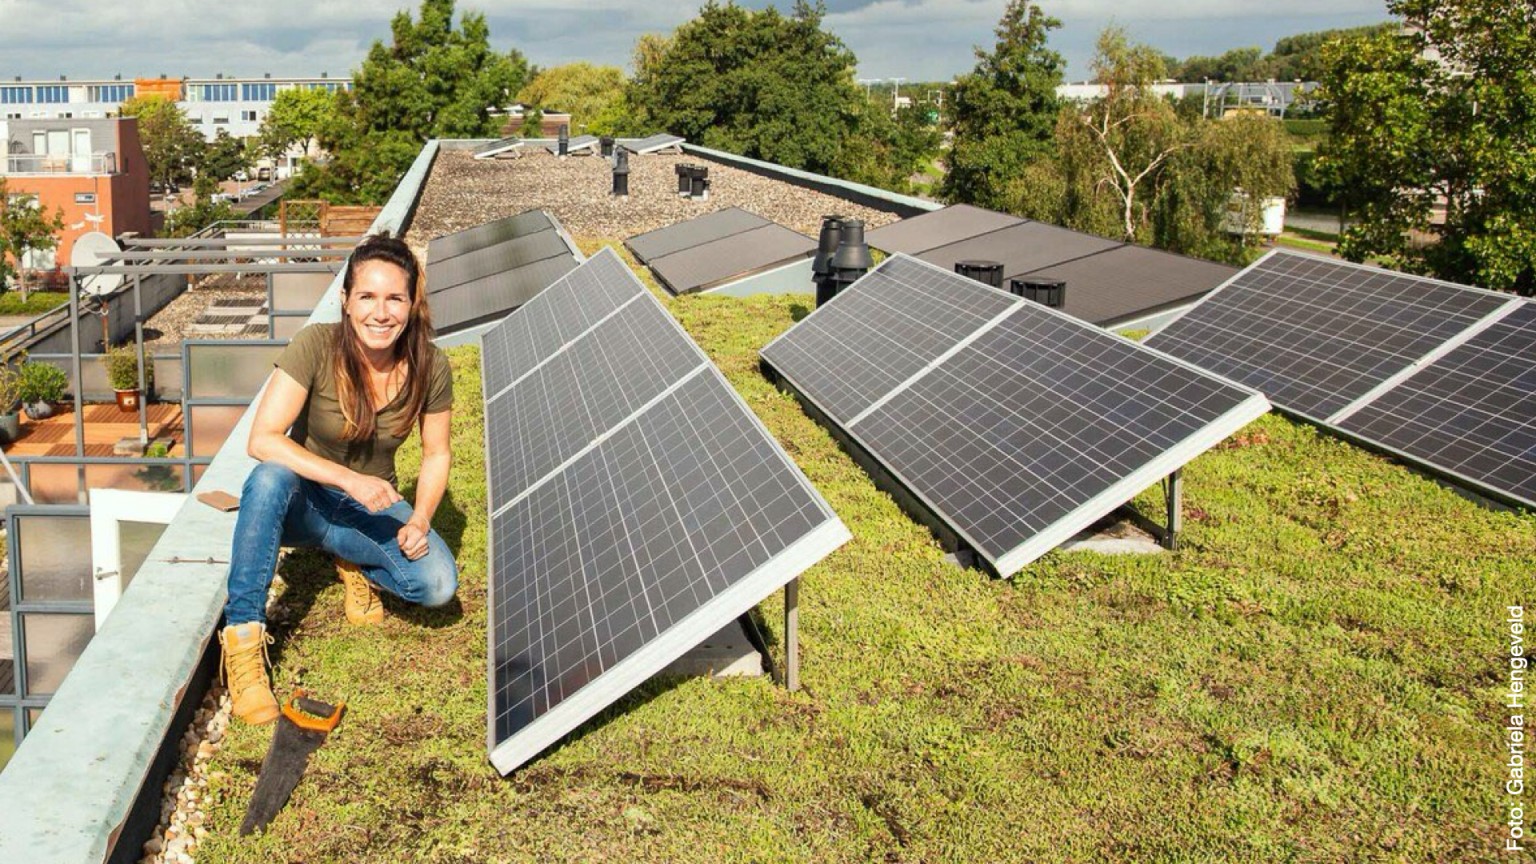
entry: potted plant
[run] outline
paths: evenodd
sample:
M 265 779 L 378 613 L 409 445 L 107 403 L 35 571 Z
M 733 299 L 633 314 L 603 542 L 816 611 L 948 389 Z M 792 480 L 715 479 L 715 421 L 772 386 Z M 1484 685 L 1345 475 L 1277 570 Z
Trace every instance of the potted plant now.
M 29 417 L 34 420 L 42 420 L 54 414 L 54 404 L 63 398 L 69 383 L 67 375 L 56 366 L 28 360 L 21 364 L 18 374 L 18 395 Z
M 19 396 L 19 374 L 9 366 L 0 365 L 0 443 L 10 444 L 20 439 L 20 420 L 18 412 Z
M 126 344 L 109 349 L 103 358 L 110 386 L 114 388 L 118 408 L 124 411 L 137 411 L 140 398 L 138 370 L 138 354 L 134 347 Z M 146 362 L 144 368 L 146 393 L 153 390 L 153 362 Z

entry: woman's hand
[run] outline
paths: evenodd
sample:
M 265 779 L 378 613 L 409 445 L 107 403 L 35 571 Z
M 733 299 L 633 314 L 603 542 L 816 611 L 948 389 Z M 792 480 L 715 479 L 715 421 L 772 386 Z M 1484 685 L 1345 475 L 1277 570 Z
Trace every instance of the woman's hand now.
M 415 515 L 397 532 L 397 542 L 404 555 L 410 560 L 416 560 L 426 555 L 429 550 L 427 538 L 430 527 L 424 520 Z
M 384 479 L 369 475 L 353 472 L 346 482 L 341 486 L 341 490 L 372 512 L 376 513 L 384 510 L 403 499 L 392 485 Z

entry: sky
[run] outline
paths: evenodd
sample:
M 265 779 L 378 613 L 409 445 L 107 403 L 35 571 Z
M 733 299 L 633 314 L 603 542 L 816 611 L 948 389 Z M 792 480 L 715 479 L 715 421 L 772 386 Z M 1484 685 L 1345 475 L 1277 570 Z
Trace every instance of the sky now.
M 174 77 L 347 74 L 358 66 L 374 40 L 387 38 L 392 9 L 417 8 L 414 2 L 381 3 L 356 0 L 265 0 L 219 4 L 186 0 L 0 0 L 0 80 L 67 77 Z M 1388 19 L 1383 0 L 1142 0 L 1040 0 L 1041 7 L 1064 24 L 1050 36 L 1050 46 L 1066 57 L 1069 80 L 1085 79 L 1095 37 L 1109 23 L 1125 27 L 1133 38 L 1173 55 L 1218 54 L 1233 47 L 1258 46 L 1268 52 L 1278 38 L 1296 33 L 1379 22 Z M 825 24 L 858 55 L 858 77 L 945 80 L 974 66 L 974 47 L 991 47 L 1006 0 L 828 0 Z M 636 37 L 645 32 L 666 33 L 695 14 L 701 2 L 667 3 L 654 0 L 460 0 L 457 8 L 485 13 L 495 49 L 520 49 L 533 63 L 548 66 L 579 60 L 627 66 Z M 750 0 L 741 4 L 761 8 L 764 0 Z M 793 0 L 779 0 L 778 7 L 788 9 Z

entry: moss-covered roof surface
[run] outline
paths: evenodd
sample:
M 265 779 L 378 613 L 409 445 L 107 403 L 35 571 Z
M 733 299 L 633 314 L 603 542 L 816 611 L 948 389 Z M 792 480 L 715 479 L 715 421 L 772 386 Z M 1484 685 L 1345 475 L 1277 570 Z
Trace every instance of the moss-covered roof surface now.
M 391 604 L 383 627 L 361 630 L 343 625 L 340 586 L 323 558 L 290 556 L 274 654 L 280 690 L 302 683 L 322 698 L 347 700 L 350 711 L 266 835 L 244 839 L 236 833 L 272 731 L 235 725 L 213 760 L 208 835 L 198 847 L 198 861 L 547 861 L 1466 860 L 1494 858 L 1503 832 L 1505 606 L 1535 600 L 1536 519 L 1485 508 L 1398 464 L 1271 414 L 1186 468 L 1184 545 L 1175 553 L 1142 557 L 1053 552 L 1008 582 L 959 568 L 757 367 L 757 350 L 809 309 L 809 296 L 736 299 L 693 296 L 666 301 L 849 526 L 853 540 L 806 574 L 800 602 L 804 690 L 789 694 L 769 680 L 654 680 L 506 779 L 486 762 L 486 525 L 478 355 L 456 348 L 455 467 L 437 526 L 457 551 L 464 576 L 457 606 L 429 612 Z M 782 634 L 780 597 L 759 608 L 773 648 Z M 1159 519 L 1155 489 L 1136 504 Z

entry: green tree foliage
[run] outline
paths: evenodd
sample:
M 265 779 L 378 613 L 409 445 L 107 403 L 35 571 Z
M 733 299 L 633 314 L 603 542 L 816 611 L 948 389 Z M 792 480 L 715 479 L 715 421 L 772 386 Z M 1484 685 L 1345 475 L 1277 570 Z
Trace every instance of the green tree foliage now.
M 1439 277 L 1529 295 L 1536 292 L 1536 71 L 1529 60 L 1536 55 L 1536 8 L 1523 0 L 1389 0 L 1388 9 L 1415 26 L 1405 35 L 1372 35 L 1332 44 L 1328 49 L 1322 99 L 1331 124 L 1330 137 L 1319 153 L 1319 167 L 1343 195 L 1356 221 L 1341 237 L 1340 253 L 1351 259 L 1382 258 L 1396 266 L 1433 273 Z M 1431 217 L 1443 206 L 1443 221 Z
M 996 29 L 997 41 L 991 53 L 977 49 L 978 63 L 972 72 L 958 78 L 951 90 L 949 124 L 954 136 L 941 196 L 950 201 L 1007 210 L 1018 198 L 1008 189 L 1029 164 L 1051 154 L 1052 133 L 1059 107 L 1055 89 L 1062 82 L 1063 58 L 1046 46 L 1048 32 L 1061 24 L 1044 14 L 1038 6 L 1025 0 L 1011 0 Z
M 152 94 L 130 98 L 121 105 L 121 116 L 137 118 L 139 135 L 152 178 L 166 184 L 187 182 L 196 172 L 206 149 L 206 141 L 178 106 L 164 96 Z
M 855 141 L 867 100 L 853 80 L 855 57 L 838 38 L 821 28 L 824 6 L 797 2 L 787 18 L 772 7 L 758 11 L 709 1 L 695 18 L 679 26 L 668 40 L 642 40 L 636 50 L 636 73 L 629 92 L 637 126 L 654 131 L 666 131 L 707 146 L 810 171 L 843 175 L 850 162 L 861 162 L 862 157 L 844 153 Z
M 1395 22 L 1360 27 L 1310 32 L 1282 38 L 1267 56 L 1259 47 L 1236 48 L 1215 56 L 1191 56 L 1181 61 L 1165 56 L 1166 75 L 1171 79 L 1182 82 L 1197 83 L 1208 80 L 1222 82 L 1263 81 L 1273 79 L 1279 81 L 1318 81 L 1323 71 L 1323 49 L 1329 42 L 1361 36 L 1394 32 L 1399 28 Z
M 221 129 L 213 141 L 208 143 L 202 158 L 199 173 L 199 181 L 205 177 L 216 182 L 231 179 L 236 172 L 249 167 L 251 163 L 244 141 L 229 135 L 226 131 Z
M 231 205 L 224 201 L 215 201 L 208 195 L 198 195 L 195 204 L 178 208 L 168 213 L 162 233 L 167 237 L 185 237 L 190 236 L 207 227 L 221 221 L 231 221 L 241 218 Z
M 600 66 L 585 62 L 576 62 L 542 70 L 517 93 L 517 101 L 540 112 L 551 110 L 570 113 L 572 134 L 615 135 L 624 123 L 626 81 L 622 70 L 615 66 Z
M 257 138 L 260 151 L 270 158 L 279 159 L 292 147 L 299 145 L 301 150 L 307 154 L 319 138 L 325 128 L 334 121 L 337 96 L 331 92 L 323 89 L 292 88 L 279 91 L 260 127 Z
M 34 195 L 12 195 L 8 193 L 4 178 L 0 176 L 0 291 L 4 288 L 8 276 L 17 275 L 24 297 L 27 289 L 24 270 L 19 267 L 23 258 L 31 250 L 44 251 L 56 248 L 59 233 L 63 227 L 62 210 L 56 209 L 51 218 L 43 209 Z
M 494 113 L 508 105 L 527 78 L 527 62 L 519 52 L 498 53 L 490 48 L 488 26 L 482 14 L 465 12 L 454 28 L 455 0 L 423 0 L 417 20 L 407 11 L 399 12 L 391 22 L 392 45 L 375 42 L 360 69 L 354 73 L 352 91 L 338 94 L 334 115 L 319 125 L 318 141 L 332 156 L 325 166 L 308 165 L 294 183 L 293 195 L 324 198 L 335 203 L 381 203 L 394 188 L 428 138 L 498 137 L 502 118 Z

